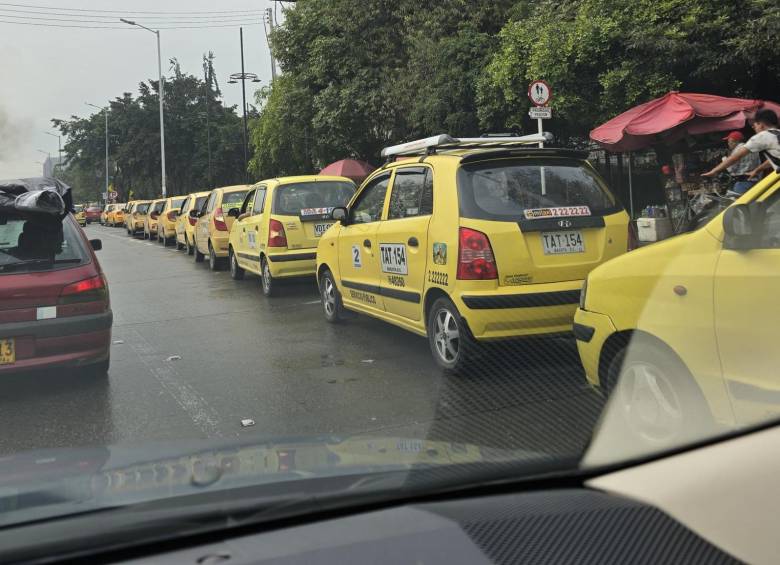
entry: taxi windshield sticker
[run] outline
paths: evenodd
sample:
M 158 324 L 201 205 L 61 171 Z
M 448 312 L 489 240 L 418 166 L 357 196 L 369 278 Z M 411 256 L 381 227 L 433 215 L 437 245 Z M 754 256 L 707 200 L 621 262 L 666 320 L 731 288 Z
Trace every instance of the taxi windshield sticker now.
M 588 206 L 569 206 L 567 207 L 555 207 L 547 208 L 525 209 L 524 214 L 526 219 L 533 219 L 580 216 L 590 216 L 591 212 Z
M 320 207 L 318 208 L 305 208 L 300 210 L 299 216 L 301 220 L 309 220 L 326 219 L 330 219 L 330 215 L 334 207 Z

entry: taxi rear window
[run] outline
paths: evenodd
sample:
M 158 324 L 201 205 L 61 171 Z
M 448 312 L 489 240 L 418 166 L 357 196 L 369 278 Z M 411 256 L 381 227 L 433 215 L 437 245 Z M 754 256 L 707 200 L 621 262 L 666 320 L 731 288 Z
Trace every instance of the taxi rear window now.
M 336 181 L 319 181 L 289 184 L 281 186 L 276 190 L 273 214 L 298 216 L 305 210 L 337 207 L 346 205 L 355 192 L 355 186 L 351 183 Z
M 16 214 L 0 213 L 0 275 L 15 273 L 38 272 L 69 268 L 87 263 L 90 259 L 79 234 L 71 222 Z
M 241 206 L 247 194 L 248 190 L 243 190 L 243 191 L 224 193 L 222 200 L 221 207 L 225 210 L 236 208 Z
M 578 215 L 602 215 L 616 212 L 621 209 L 601 179 L 592 171 L 580 162 L 566 159 L 538 161 L 525 160 L 495 160 L 472 163 L 460 167 L 458 174 L 458 188 L 461 217 L 505 221 L 520 221 L 542 216 L 551 209 L 568 208 Z
M 136 209 L 136 213 L 137 212 L 141 214 L 145 214 L 147 211 L 150 205 L 150 203 L 146 203 L 142 204 L 138 204 Z

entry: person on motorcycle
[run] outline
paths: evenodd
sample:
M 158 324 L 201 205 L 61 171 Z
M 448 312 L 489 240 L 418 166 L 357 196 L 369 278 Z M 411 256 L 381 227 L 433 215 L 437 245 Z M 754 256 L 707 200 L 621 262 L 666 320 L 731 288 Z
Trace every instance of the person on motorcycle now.
M 769 109 L 761 109 L 756 112 L 752 125 L 755 133 L 742 147 L 738 148 L 726 159 L 708 172 L 702 174 L 703 177 L 713 177 L 725 169 L 733 165 L 750 153 L 759 154 L 765 161 L 748 173 L 748 177 L 752 179 L 765 170 L 780 171 L 780 125 L 777 114 Z
M 749 177 L 750 173 L 760 165 L 760 161 L 757 154 L 749 152 L 732 166 L 726 168 L 734 184 L 731 190 L 735 193 L 741 195 L 745 193 L 757 183 L 757 179 Z M 726 141 L 729 149 L 729 156 L 732 156 L 744 146 L 744 135 L 739 131 L 732 131 L 722 140 Z M 724 160 L 728 158 L 724 156 Z

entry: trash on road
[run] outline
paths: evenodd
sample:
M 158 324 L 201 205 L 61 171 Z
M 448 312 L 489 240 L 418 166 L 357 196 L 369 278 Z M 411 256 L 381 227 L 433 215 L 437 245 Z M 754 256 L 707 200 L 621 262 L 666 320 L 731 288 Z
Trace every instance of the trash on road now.
M 241 422 L 242 427 L 250 427 L 255 425 L 255 421 L 252 419 L 242 419 Z
M 178 355 L 171 355 L 165 360 L 170 361 L 175 361 L 183 359 Z
M 116 344 L 124 344 L 124 340 L 115 340 L 111 343 Z

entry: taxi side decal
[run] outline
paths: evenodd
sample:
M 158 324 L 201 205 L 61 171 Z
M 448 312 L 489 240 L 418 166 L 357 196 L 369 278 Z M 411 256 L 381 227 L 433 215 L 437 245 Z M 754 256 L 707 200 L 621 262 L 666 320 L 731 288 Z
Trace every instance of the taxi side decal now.
M 387 288 L 374 285 L 365 284 L 342 279 L 341 283 L 345 288 L 357 290 L 373 294 L 377 294 L 386 297 L 414 303 L 420 303 L 421 297 L 419 293 L 410 291 L 404 291 L 392 288 Z
M 281 255 L 268 255 L 267 257 L 269 261 L 274 262 L 285 262 L 303 260 L 312 260 L 316 259 L 316 252 L 309 253 L 301 253 Z
M 244 259 L 259 263 L 260 259 L 258 255 L 253 255 L 245 253 L 236 253 L 237 256 L 243 259 Z

